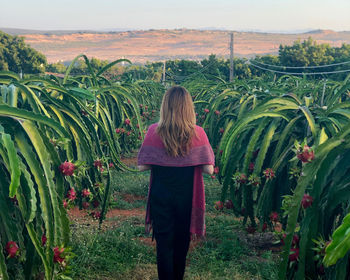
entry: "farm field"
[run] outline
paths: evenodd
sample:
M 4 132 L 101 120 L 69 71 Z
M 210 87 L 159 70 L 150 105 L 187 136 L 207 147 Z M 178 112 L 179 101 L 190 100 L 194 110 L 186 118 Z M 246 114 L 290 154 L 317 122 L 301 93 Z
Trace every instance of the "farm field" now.
M 135 171 L 135 156 L 150 124 L 158 121 L 160 102 L 165 91 L 174 84 L 174 80 L 138 79 L 131 75 L 123 79 L 113 80 L 104 75 L 112 66 L 128 61 L 121 59 L 96 69 L 86 55 L 78 55 L 62 75 L 22 75 L 8 71 L 0 71 L 0 171 L 3 176 L 0 181 L 0 274 L 2 280 L 17 279 L 156 279 L 155 244 L 144 233 L 144 214 L 149 174 Z M 350 76 L 336 80 L 271 74 L 244 79 L 236 78 L 231 82 L 212 74 L 218 72 L 203 73 L 204 67 L 181 80 L 180 84 L 190 91 L 195 107 L 197 124 L 204 128 L 215 154 L 215 175 L 205 176 L 207 220 L 207 237 L 203 242 L 192 244 L 188 259 L 186 279 L 278 279 L 282 280 L 331 279 L 347 280 L 350 273 L 349 258 L 350 188 Z M 86 73 L 70 75 L 79 58 L 86 64 Z M 313 42 L 309 41 L 292 47 L 305 47 L 316 48 Z M 343 55 L 347 53 L 348 45 L 336 50 Z
M 230 31 L 222 30 L 212 30 L 214 31 L 185 29 L 167 30 L 139 30 L 124 32 L 83 32 L 60 34 L 59 32 L 55 33 L 45 32 L 37 33 L 33 32 L 29 34 L 25 32 L 21 35 L 25 37 L 25 42 L 44 54 L 50 63 L 61 61 L 70 61 L 79 53 L 84 53 L 90 57 L 97 57 L 101 59 L 114 60 L 119 57 L 124 57 L 136 63 L 142 63 L 174 59 L 184 59 L 197 60 L 202 59 L 212 53 L 216 53 L 220 56 L 228 58 L 229 54 L 228 45 L 228 40 Z M 339 47 L 344 43 L 350 44 L 350 32 L 337 32 L 330 30 L 315 30 L 315 31 L 298 34 L 290 34 L 255 32 L 235 32 L 235 55 L 238 57 L 253 57 L 256 55 L 273 54 L 277 54 L 280 44 L 287 45 L 292 43 L 297 40 L 304 40 L 312 36 L 318 43 L 325 43 Z M 22 34 L 18 32 L 4 29 L 11 34 Z

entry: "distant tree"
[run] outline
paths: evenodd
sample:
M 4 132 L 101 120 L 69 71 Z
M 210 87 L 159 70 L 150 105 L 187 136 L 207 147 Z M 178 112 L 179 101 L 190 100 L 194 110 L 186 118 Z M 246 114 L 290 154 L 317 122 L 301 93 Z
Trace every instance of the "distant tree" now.
M 221 76 L 219 68 L 221 63 L 223 63 L 223 61 L 219 61 L 216 56 L 215 54 L 210 54 L 212 55 L 209 55 L 208 59 L 203 59 L 201 62 L 202 66 L 205 67 L 206 67 L 205 73 L 210 75 L 217 76 Z
M 87 66 L 84 60 L 80 59 L 81 60 L 76 61 L 71 71 L 71 74 L 76 75 L 80 75 L 87 74 L 88 72 Z
M 65 72 L 67 68 L 62 62 L 58 62 L 56 63 L 48 64 L 46 68 L 46 71 L 56 73 L 65 73 Z
M 280 45 L 279 50 L 279 58 L 281 65 L 290 66 L 315 66 L 333 63 L 334 59 L 331 54 L 331 46 L 328 44 L 318 44 L 310 38 L 302 42 L 299 40 L 295 42 L 292 46 L 284 46 Z
M 166 71 L 172 76 L 181 77 L 185 77 L 194 73 L 201 69 L 202 67 L 197 61 L 180 59 L 182 60 L 175 59 L 177 60 L 170 60 L 166 61 Z
M 83 59 L 79 59 L 81 60 L 76 61 L 71 71 L 72 74 L 81 75 L 85 74 L 89 74 L 89 70 L 87 65 Z M 95 73 L 96 73 L 102 69 L 104 67 L 109 64 L 109 61 L 107 60 L 101 60 L 97 58 L 93 57 L 89 60 L 89 61 L 92 68 Z M 110 68 L 108 73 L 109 73 L 112 71 Z
M 152 80 L 157 81 L 161 81 L 163 72 L 163 62 L 155 62 L 151 63 L 146 63 L 146 65 L 145 66 L 151 70 L 153 74 L 152 79 Z
M 341 62 L 348 61 L 350 60 L 350 44 L 342 44 L 342 46 L 337 48 L 332 48 L 330 51 L 330 52 L 334 59 L 334 62 L 337 63 Z
M 126 66 L 124 71 L 119 78 L 120 80 L 132 82 L 138 80 L 154 80 L 154 78 L 157 72 L 155 72 L 149 65 L 143 66 L 145 65 L 128 65 L 130 66 Z M 159 76 L 158 74 L 157 81 L 160 81 Z
M 350 61 L 350 44 L 342 44 L 342 46 L 340 47 L 331 48 L 329 51 L 330 55 L 332 56 L 334 60 L 333 63 L 339 63 L 346 62 Z M 344 64 L 335 66 L 326 69 L 329 71 L 340 71 L 346 69 L 350 69 L 350 64 Z M 349 76 L 349 72 L 345 72 L 341 73 L 333 74 L 332 77 L 334 79 L 341 80 L 345 79 L 348 74 Z
M 234 58 L 234 77 L 235 77 L 239 79 L 244 79 L 251 78 L 253 73 L 252 74 L 252 70 L 247 63 L 247 59 L 245 58 Z M 229 68 L 229 60 L 227 60 L 227 64 Z M 229 77 L 229 75 L 227 78 L 228 81 Z
M 102 69 L 104 67 L 109 64 L 109 61 L 107 60 L 101 60 L 94 57 L 93 56 L 90 60 L 90 63 L 93 69 L 98 71 Z
M 22 37 L 14 36 L 5 33 L 0 31 L 0 70 L 6 70 L 15 72 L 20 73 L 21 71 L 24 73 L 43 73 L 47 64 L 46 58 L 44 55 L 27 45 Z

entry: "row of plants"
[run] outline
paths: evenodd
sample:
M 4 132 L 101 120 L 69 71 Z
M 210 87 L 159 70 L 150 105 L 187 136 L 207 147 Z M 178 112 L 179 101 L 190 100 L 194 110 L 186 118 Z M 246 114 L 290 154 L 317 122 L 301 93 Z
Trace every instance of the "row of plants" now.
M 110 63 L 98 72 L 93 70 L 86 55 L 80 55 L 72 62 L 63 79 L 52 76 L 26 76 L 22 79 L 13 72 L 0 72 L 0 168 L 2 176 L 0 182 L 0 279 L 32 279 L 44 277 L 46 279 L 65 279 L 70 270 L 69 261 L 73 256 L 69 246 L 69 222 L 67 216 L 67 208 L 77 206 L 81 209 L 86 209 L 91 216 L 102 223 L 108 209 L 110 190 L 110 169 L 115 168 L 123 170 L 128 169 L 121 161 L 121 155 L 133 150 L 140 144 L 144 134 L 144 126 L 156 115 L 159 104 L 155 101 L 164 90 L 160 84 L 149 81 L 140 81 L 133 83 L 112 83 L 103 77 L 103 73 L 115 64 L 126 60 L 120 60 Z M 91 74 L 72 77 L 70 71 L 77 60 L 83 58 Z
M 283 259 L 280 270 L 280 279 L 347 279 L 349 256 L 347 255 L 331 267 L 326 268 L 322 262 L 326 245 L 330 242 L 332 233 L 338 227 L 349 210 L 350 193 L 349 189 L 350 167 L 349 156 L 350 82 L 349 77 L 342 82 L 326 81 L 308 81 L 302 78 L 284 76 L 275 81 L 254 80 L 233 82 L 197 80 L 187 81 L 184 85 L 193 95 L 197 110 L 199 123 L 206 129 L 212 145 L 216 148 L 217 168 L 217 176 L 223 185 L 221 201 L 229 200 L 224 204 L 232 208 L 236 215 L 243 216 L 248 232 L 273 228 L 277 223 L 282 225 L 281 241 L 284 245 Z M 222 203 L 216 207 L 222 207 Z

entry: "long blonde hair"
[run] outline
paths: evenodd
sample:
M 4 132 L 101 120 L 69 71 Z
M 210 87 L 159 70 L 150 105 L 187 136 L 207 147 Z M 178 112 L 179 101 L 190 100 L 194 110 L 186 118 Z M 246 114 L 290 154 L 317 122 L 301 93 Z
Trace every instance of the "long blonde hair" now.
M 181 156 L 188 154 L 191 144 L 192 137 L 195 135 L 195 131 L 196 117 L 191 96 L 185 88 L 181 86 L 173 86 L 167 91 L 163 97 L 160 113 L 160 118 L 157 129 L 156 131 L 162 140 L 169 155 L 174 157 Z

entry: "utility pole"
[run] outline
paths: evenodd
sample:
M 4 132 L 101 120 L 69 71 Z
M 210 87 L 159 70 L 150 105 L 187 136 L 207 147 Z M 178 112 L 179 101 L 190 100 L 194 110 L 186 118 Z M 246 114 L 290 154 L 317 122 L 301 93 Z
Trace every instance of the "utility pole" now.
M 231 82 L 233 81 L 234 71 L 234 64 L 233 59 L 234 55 L 233 50 L 233 34 L 234 36 L 233 31 L 230 35 L 230 40 L 231 38 L 230 43 L 230 76 L 229 81 Z
M 163 69 L 162 82 L 164 86 L 165 84 L 165 75 L 166 65 L 166 61 L 164 61 L 163 64 Z

